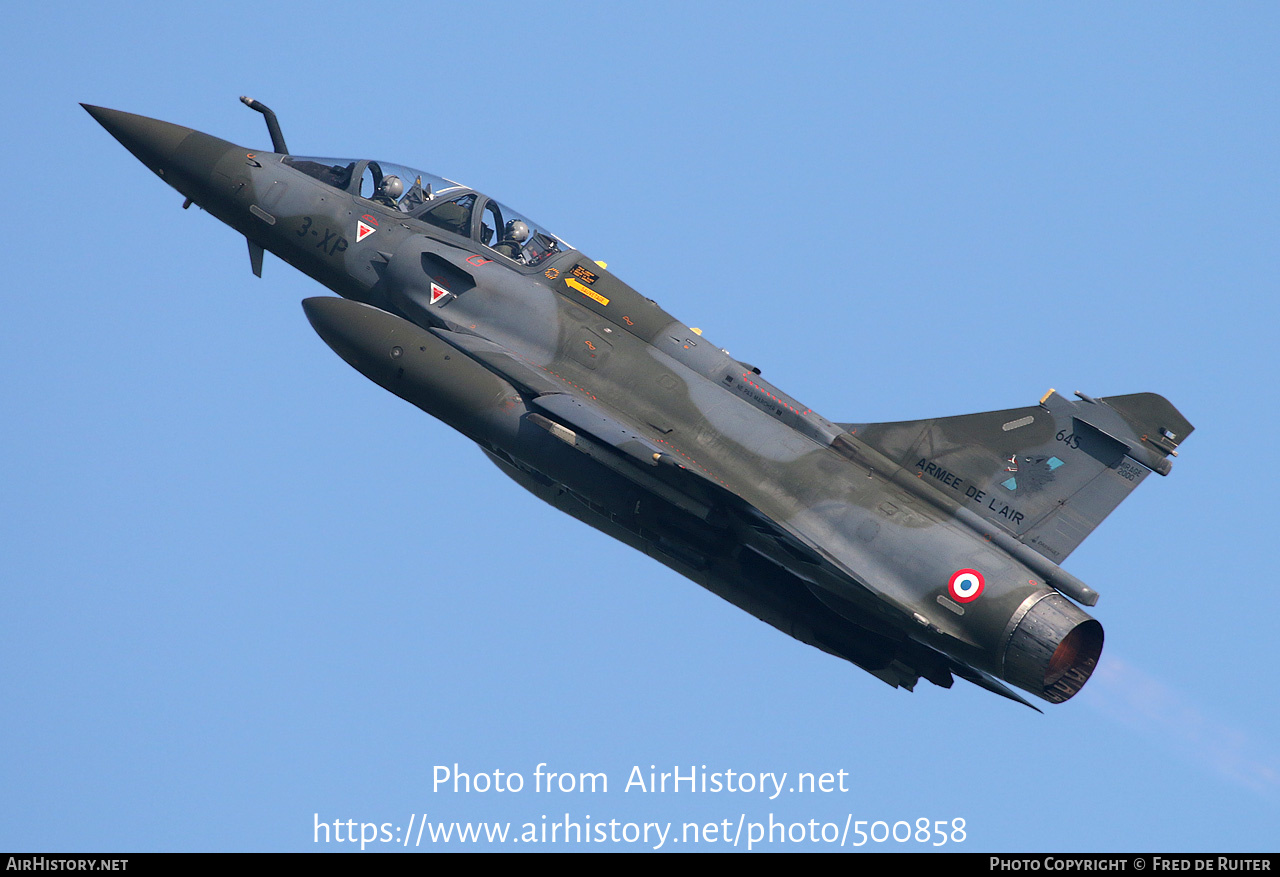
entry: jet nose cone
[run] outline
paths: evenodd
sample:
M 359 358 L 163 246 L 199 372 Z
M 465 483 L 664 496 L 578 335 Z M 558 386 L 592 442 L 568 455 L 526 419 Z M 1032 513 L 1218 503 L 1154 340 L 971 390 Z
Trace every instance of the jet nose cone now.
M 189 128 L 138 115 L 81 103 L 84 109 L 114 137 L 141 161 L 150 168 L 163 176 L 165 169 L 171 166 L 179 146 L 194 130 Z

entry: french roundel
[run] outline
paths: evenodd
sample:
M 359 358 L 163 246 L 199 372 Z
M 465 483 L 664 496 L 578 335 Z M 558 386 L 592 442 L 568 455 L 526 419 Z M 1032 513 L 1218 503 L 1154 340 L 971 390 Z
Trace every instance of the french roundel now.
M 955 572 L 951 577 L 948 584 L 949 592 L 952 598 L 961 603 L 969 603 L 976 599 L 982 592 L 985 586 L 985 582 L 981 573 L 973 569 L 962 569 Z

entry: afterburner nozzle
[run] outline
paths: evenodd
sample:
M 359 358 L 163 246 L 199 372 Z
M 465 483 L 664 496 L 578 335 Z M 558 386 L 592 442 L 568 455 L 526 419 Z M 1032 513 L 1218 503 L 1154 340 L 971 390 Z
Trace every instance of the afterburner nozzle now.
M 1070 698 L 1081 689 L 1095 668 L 1103 646 L 1104 636 L 1101 624 L 1057 593 L 1047 595 L 1034 604 L 1017 624 L 1009 639 L 1004 656 L 1004 679 L 1052 703 L 1060 703 Z

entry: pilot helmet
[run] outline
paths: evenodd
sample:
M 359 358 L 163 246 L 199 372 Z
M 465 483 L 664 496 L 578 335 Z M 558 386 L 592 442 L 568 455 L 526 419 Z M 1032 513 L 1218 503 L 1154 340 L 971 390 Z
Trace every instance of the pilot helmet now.
M 511 240 L 520 243 L 526 240 L 529 236 L 529 229 L 527 224 L 520 220 L 510 220 L 505 227 L 504 239 Z
M 380 192 L 385 195 L 393 199 L 397 199 L 404 193 L 404 185 L 401 179 L 397 176 L 393 174 L 389 174 L 384 178 L 380 187 Z

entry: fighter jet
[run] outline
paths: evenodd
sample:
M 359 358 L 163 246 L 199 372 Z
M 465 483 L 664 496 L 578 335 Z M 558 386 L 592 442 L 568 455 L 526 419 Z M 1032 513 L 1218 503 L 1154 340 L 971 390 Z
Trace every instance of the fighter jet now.
M 896 423 L 834 423 L 766 380 L 758 367 L 736 359 L 533 219 L 468 186 L 418 170 L 371 159 L 304 157 L 289 152 L 275 114 L 256 100 L 241 99 L 265 117 L 272 149 L 250 149 L 183 126 L 100 107 L 84 106 L 109 133 L 184 197 L 245 236 L 252 272 L 260 276 L 267 250 L 339 295 L 304 299 L 305 315 L 324 342 L 361 374 L 469 437 L 500 470 L 545 502 L 640 551 L 798 640 L 855 664 L 892 686 L 912 690 L 921 677 L 946 688 L 958 677 L 1031 707 L 1015 687 L 1053 704 L 1079 692 L 1097 665 L 1103 645 L 1103 626 L 1079 607 L 1095 605 L 1099 595 L 1058 564 L 1152 471 L 1165 475 L 1192 426 L 1165 398 L 1151 393 L 1070 399 L 1050 389 L 1034 406 Z

